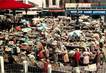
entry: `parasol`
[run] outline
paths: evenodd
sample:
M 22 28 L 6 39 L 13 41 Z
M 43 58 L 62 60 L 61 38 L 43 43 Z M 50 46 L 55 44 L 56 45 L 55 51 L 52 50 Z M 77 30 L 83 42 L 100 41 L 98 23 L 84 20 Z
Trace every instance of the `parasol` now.
M 20 2 L 18 2 L 14 0 L 0 0 L 0 10 L 11 9 L 13 10 L 14 20 L 14 24 L 15 22 L 15 9 L 26 8 L 24 9 L 30 8 L 33 6 L 31 5 Z M 12 25 L 12 29 L 14 26 L 15 25 Z
M 69 34 L 68 35 L 72 37 L 75 33 L 76 35 L 79 36 L 80 36 L 82 32 L 81 30 L 74 30 L 76 31 L 69 32 Z
M 6 9 L 13 9 L 26 8 L 31 8 L 33 6 L 31 5 L 20 2 L 18 2 L 14 0 L 0 0 L 0 9 L 3 9 L 1 10 Z

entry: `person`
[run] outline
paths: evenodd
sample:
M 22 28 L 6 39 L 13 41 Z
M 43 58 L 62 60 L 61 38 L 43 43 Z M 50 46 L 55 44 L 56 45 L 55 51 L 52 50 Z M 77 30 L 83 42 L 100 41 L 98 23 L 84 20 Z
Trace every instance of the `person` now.
M 44 65 L 44 69 L 43 67 L 44 73 L 48 73 L 48 66 L 50 63 L 49 64 L 49 59 L 45 59 L 44 63 L 43 61 Z
M 79 49 L 77 48 L 75 52 L 74 57 L 75 66 L 79 66 L 80 58 L 80 54 L 81 56 Z
M 89 56 L 90 54 L 86 49 L 83 53 L 83 65 L 86 66 L 89 64 L 90 57 Z
M 55 40 L 53 41 L 51 47 L 52 45 L 52 52 L 51 50 L 52 54 L 51 52 L 52 56 L 52 60 L 56 63 L 59 61 L 59 57 L 58 56 L 60 51 L 57 45 L 57 41 Z
M 35 60 L 37 60 L 37 56 L 38 48 L 37 49 L 34 45 L 33 49 L 33 53 L 34 53 Z
M 39 48 L 37 56 L 38 58 L 38 60 L 42 60 L 44 57 L 44 52 L 43 48 Z
M 95 60 L 97 67 L 97 73 L 98 71 L 101 67 L 101 63 L 100 65 L 102 57 L 103 56 L 101 51 L 99 50 L 101 49 L 96 49 L 96 55 L 94 60 Z
M 100 65 L 104 65 L 103 64 L 105 57 L 104 53 L 102 49 L 100 49 Z
M 69 61 L 69 58 L 68 51 L 65 47 L 64 45 L 62 52 L 63 52 L 63 59 L 66 66 Z
M 8 55 L 8 64 L 11 64 L 16 63 L 16 62 L 12 55 Z

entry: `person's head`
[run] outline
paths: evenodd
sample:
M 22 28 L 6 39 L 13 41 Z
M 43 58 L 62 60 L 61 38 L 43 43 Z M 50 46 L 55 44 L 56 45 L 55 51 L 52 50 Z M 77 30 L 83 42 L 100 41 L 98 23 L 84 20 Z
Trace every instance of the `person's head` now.
M 79 48 L 76 48 L 76 52 L 79 52 L 80 51 Z
M 40 50 L 44 49 L 43 48 L 43 46 L 41 42 L 38 42 L 36 47 Z

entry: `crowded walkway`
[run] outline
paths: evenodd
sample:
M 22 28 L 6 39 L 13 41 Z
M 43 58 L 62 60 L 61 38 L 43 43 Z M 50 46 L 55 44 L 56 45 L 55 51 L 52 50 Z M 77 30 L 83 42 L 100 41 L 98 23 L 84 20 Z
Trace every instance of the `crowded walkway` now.
M 83 70 L 91 72 L 93 71 L 95 72 L 99 70 L 103 66 L 105 61 L 105 57 L 106 39 L 105 40 L 106 36 L 105 28 L 103 28 L 103 21 L 102 23 L 100 19 L 94 19 L 89 16 L 86 16 L 82 15 L 79 20 L 80 29 L 76 30 L 75 29 L 75 22 L 77 22 L 70 17 L 55 17 L 35 18 L 31 20 L 23 19 L 18 19 L 17 21 L 17 25 L 8 27 L 7 25 L 6 28 L 3 28 L 3 31 L 0 32 L 0 55 L 4 57 L 5 64 L 22 64 L 24 60 L 28 61 L 28 63 L 29 65 L 38 67 L 44 70 L 45 73 L 47 72 L 47 68 L 48 64 L 51 64 L 53 69 L 55 69 L 59 67 L 63 67 L 64 68 L 68 66 L 75 68 L 79 69 L 78 67 L 84 66 L 85 69 Z M 13 21 L 8 16 L 8 24 L 12 23 Z M 94 67 L 91 71 L 91 68 L 87 68 L 85 67 L 89 66 L 91 65 Z M 5 22 L 4 21 L 0 21 L 1 24 Z M 21 25 L 18 25 L 18 23 L 21 23 Z

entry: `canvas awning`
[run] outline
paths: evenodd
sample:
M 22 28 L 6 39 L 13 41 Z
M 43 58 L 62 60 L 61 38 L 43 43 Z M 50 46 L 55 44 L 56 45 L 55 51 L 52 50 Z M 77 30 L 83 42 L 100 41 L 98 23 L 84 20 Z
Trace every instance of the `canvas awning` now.
M 20 2 L 18 2 L 14 0 L 0 0 L 0 9 L 13 9 L 26 8 L 31 8 L 33 6 L 31 5 Z

